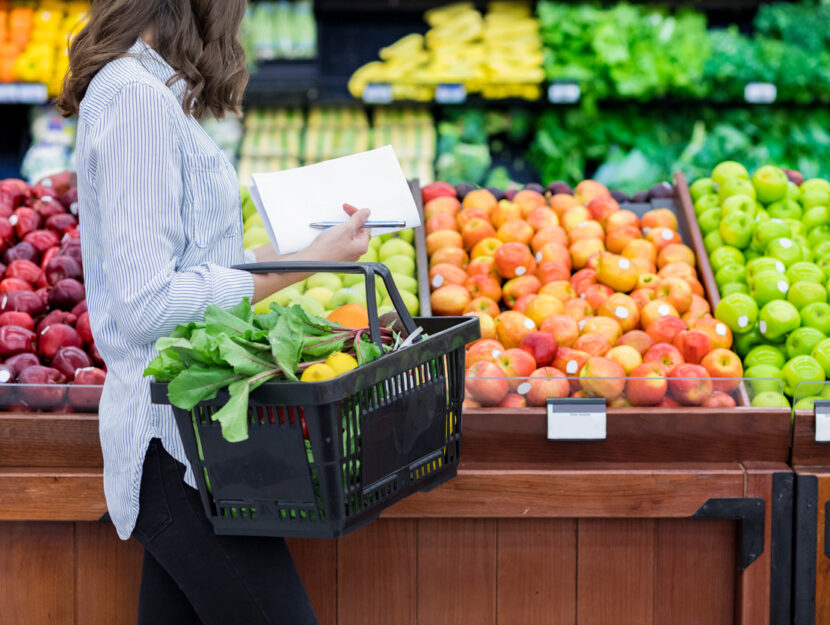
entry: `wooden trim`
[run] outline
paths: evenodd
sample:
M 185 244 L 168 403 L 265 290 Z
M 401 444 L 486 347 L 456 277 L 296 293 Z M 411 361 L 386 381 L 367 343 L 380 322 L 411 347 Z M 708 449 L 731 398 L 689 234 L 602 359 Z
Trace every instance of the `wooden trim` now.
M 795 412 L 793 424 L 792 447 L 792 464 L 802 466 L 830 466 L 830 444 L 816 443 L 815 438 L 815 414 L 811 412 Z
M 37 521 L 97 521 L 107 510 L 103 490 L 103 471 L 94 469 L 46 469 L 0 469 L 0 521 L 18 520 Z
M 0 418 L 0 467 L 59 467 L 98 468 L 103 466 L 103 461 L 98 430 L 98 416 L 93 414 L 46 414 L 24 413 L 1 413 Z

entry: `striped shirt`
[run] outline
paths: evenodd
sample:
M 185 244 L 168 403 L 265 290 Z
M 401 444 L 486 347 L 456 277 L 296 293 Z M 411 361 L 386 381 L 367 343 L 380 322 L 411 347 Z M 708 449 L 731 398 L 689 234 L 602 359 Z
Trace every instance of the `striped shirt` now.
M 243 261 L 240 197 L 236 173 L 224 155 L 192 117 L 184 115 L 181 104 L 184 93 L 183 80 L 168 87 L 166 83 L 176 72 L 140 38 L 127 55 L 108 64 L 95 75 L 80 106 L 77 145 L 78 183 L 83 262 L 88 306 L 94 340 L 109 370 L 99 408 L 99 430 L 104 460 L 104 486 L 109 513 L 122 540 L 130 537 L 138 514 L 142 466 L 150 439 L 158 437 L 172 456 L 187 465 L 185 454 L 170 407 L 151 405 L 148 379 L 143 378 L 143 370 L 155 356 L 154 342 L 180 324 L 200 319 L 208 304 L 230 307 L 253 295 L 253 276 L 227 268 Z M 192 471 L 188 465 L 185 481 L 194 486 Z

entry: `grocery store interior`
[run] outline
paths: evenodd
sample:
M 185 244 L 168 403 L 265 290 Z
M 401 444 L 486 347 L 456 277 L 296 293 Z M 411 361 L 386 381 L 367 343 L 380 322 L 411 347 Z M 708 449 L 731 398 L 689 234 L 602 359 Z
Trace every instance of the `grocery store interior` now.
M 169 421 L 192 468 L 200 509 L 216 536 L 284 537 L 320 625 L 830 625 L 830 1 L 701 0 L 572 2 L 555 0 L 249 0 L 239 35 L 250 75 L 239 116 L 205 117 L 200 126 L 235 170 L 233 230 L 249 261 L 272 243 L 282 251 L 291 243 L 276 223 L 278 201 L 264 197 L 267 176 L 325 162 L 320 186 L 341 184 L 336 167 L 365 161 L 365 185 L 403 189 L 404 205 L 381 214 L 404 227 L 373 230 L 360 268 L 326 267 L 261 299 L 210 308 L 153 338 L 140 389 Z M 140 622 L 145 542 L 118 539 L 119 518 L 105 497 L 104 411 L 117 353 L 93 303 L 88 243 L 76 145 L 78 118 L 62 116 L 56 104 L 70 66 L 68 45 L 90 20 L 87 0 L 0 0 L 0 625 L 125 625 Z

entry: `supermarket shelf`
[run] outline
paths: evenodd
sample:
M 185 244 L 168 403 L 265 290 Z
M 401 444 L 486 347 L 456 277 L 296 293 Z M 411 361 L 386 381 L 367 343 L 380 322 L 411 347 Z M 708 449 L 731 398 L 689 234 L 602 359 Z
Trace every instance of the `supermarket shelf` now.
M 43 104 L 48 101 L 48 94 L 46 85 L 37 83 L 0 83 L 0 104 L 21 104 L 34 105 Z

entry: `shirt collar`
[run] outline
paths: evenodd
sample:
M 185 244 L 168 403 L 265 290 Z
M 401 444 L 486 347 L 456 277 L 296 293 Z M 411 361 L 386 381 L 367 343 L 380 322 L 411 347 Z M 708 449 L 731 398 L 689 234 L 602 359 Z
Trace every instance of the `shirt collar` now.
M 129 50 L 129 54 L 137 59 L 144 69 L 167 86 L 169 80 L 177 73 L 151 46 L 139 37 Z M 186 85 L 184 80 L 179 77 L 170 87 L 177 99 L 182 103 L 185 93 Z

